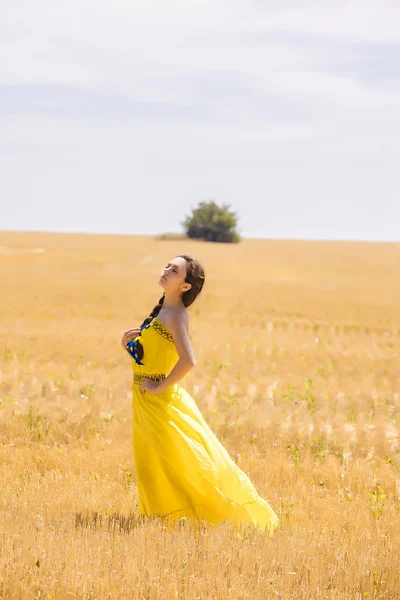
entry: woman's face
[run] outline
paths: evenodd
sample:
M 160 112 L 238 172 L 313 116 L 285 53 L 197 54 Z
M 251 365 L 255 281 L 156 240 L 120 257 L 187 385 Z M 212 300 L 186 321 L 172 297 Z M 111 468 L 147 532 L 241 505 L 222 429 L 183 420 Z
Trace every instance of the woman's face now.
M 184 281 L 187 273 L 186 259 L 180 257 L 176 257 L 166 264 L 162 270 L 160 275 L 159 284 L 163 287 L 165 291 L 183 293 L 189 289 L 190 289 L 191 285 Z

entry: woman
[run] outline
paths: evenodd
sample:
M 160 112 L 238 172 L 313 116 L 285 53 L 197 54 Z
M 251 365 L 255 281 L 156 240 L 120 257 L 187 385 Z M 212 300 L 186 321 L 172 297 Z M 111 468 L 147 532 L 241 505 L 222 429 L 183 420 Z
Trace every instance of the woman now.
M 204 271 L 199 262 L 190 255 L 184 254 L 175 257 L 164 267 L 158 282 L 164 290 L 163 295 L 141 327 L 124 332 L 121 345 L 131 354 L 134 377 L 132 390 L 133 410 L 133 445 L 140 514 L 164 519 L 170 523 L 181 517 L 188 517 L 197 523 L 202 520 L 212 523 L 219 523 L 226 520 L 240 524 L 254 524 L 271 535 L 280 522 L 268 502 L 260 497 L 250 480 L 231 458 L 205 421 L 194 400 L 178 383 L 195 365 L 196 361 L 189 335 L 187 307 L 191 305 L 202 290 L 205 278 Z

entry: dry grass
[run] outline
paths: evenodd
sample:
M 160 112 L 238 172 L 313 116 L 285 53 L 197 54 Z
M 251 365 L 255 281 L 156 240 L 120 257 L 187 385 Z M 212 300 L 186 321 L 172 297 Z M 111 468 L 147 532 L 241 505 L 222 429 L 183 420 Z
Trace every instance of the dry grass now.
M 400 452 L 399 429 L 400 405 L 400 244 L 250 240 L 234 245 L 205 244 L 188 240 L 159 240 L 143 237 L 0 232 L 0 268 L 2 287 L 0 302 L 0 598 L 152 599 L 267 598 L 297 599 L 400 598 L 400 540 Z M 164 262 L 181 252 L 191 252 L 203 262 L 208 277 L 203 294 L 191 308 L 191 334 L 198 363 L 185 382 L 208 422 L 241 468 L 250 475 L 260 494 L 267 498 L 283 522 L 271 540 L 253 531 L 238 539 L 224 525 L 195 533 L 187 523 L 171 534 L 157 521 L 139 520 L 131 440 L 131 363 L 119 344 L 124 329 L 140 324 L 161 295 L 157 276 Z

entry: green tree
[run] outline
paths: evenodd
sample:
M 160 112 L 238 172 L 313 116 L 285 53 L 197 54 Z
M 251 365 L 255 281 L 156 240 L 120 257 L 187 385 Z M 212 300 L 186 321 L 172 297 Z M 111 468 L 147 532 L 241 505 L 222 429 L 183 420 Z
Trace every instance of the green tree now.
M 212 199 L 211 201 L 201 201 L 196 209 L 192 209 L 192 214 L 188 215 L 181 223 L 185 230 L 188 237 L 207 241 L 220 242 L 240 242 L 240 236 L 236 230 L 237 224 L 237 217 L 235 212 L 231 210 L 229 205 L 218 206 Z

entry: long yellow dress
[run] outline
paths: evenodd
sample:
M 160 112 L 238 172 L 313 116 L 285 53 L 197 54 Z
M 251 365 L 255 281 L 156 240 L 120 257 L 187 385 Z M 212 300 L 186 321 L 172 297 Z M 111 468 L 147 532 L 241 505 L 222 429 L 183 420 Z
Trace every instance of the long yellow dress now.
M 171 332 L 155 317 L 148 327 L 142 330 L 140 340 L 144 350 L 142 361 L 144 366 L 138 365 L 133 359 L 132 412 L 132 429 L 134 462 L 139 499 L 139 514 L 160 518 L 170 523 L 182 517 L 188 518 L 197 523 L 204 521 L 215 524 L 228 521 L 239 525 L 252 524 L 271 535 L 281 522 L 267 501 L 260 497 L 251 481 L 232 459 L 207 424 L 190 394 L 178 384 L 173 384 L 162 393 L 140 392 L 140 386 L 143 376 L 161 380 L 171 371 L 179 358 Z

